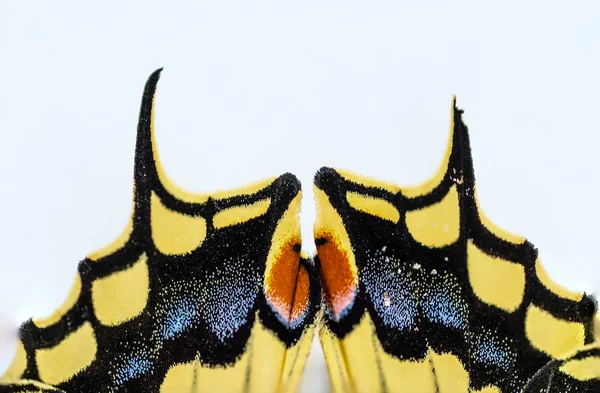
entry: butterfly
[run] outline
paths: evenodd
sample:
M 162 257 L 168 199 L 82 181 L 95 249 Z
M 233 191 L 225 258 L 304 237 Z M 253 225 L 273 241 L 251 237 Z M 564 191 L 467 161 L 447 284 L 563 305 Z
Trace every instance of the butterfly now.
M 435 177 L 417 187 L 405 188 L 340 169 L 320 168 L 313 184 L 318 213 L 313 232 L 318 254 L 312 258 L 302 251 L 299 216 L 302 193 L 299 179 L 288 173 L 237 189 L 198 195 L 182 190 L 167 177 L 158 157 L 154 139 L 153 102 L 161 69 L 148 79 L 142 100 L 135 153 L 133 211 L 124 233 L 106 248 L 90 254 L 79 264 L 73 287 L 63 305 L 47 318 L 27 320 L 21 327 L 15 358 L 0 380 L 0 392 L 296 392 L 315 332 L 320 336 L 333 392 L 600 392 L 600 344 L 594 342 L 598 330 L 595 300 L 583 293 L 569 291 L 551 280 L 539 261 L 535 247 L 525 239 L 498 228 L 483 214 L 477 202 L 468 131 L 454 102 L 452 109 L 451 135 L 443 162 Z

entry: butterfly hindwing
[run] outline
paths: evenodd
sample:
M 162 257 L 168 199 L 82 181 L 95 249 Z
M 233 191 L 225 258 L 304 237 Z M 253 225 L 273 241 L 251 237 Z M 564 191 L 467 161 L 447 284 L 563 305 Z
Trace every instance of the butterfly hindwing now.
M 134 175 L 134 204 L 131 219 L 123 235 L 108 247 L 90 255 L 80 263 L 74 285 L 65 303 L 51 317 L 27 321 L 21 328 L 19 346 L 13 365 L 3 377 L 0 392 L 13 392 L 26 379 L 54 386 L 68 393 L 119 392 L 276 392 L 295 391 L 312 341 L 315 316 L 320 304 L 320 289 L 312 263 L 301 251 L 299 216 L 301 193 L 299 180 L 291 174 L 265 180 L 241 189 L 205 194 L 192 194 L 177 187 L 165 174 L 158 159 L 153 132 L 153 102 L 160 69 L 149 78 L 143 98 L 138 129 Z
M 326 307 L 326 321 L 320 333 L 334 392 L 519 392 L 536 372 L 550 361 L 569 351 L 593 341 L 593 322 L 595 303 L 590 297 L 561 287 L 549 278 L 539 261 L 536 248 L 525 239 L 500 229 L 485 217 L 477 203 L 474 176 L 467 129 L 462 121 L 461 112 L 453 105 L 450 140 L 442 166 L 430 180 L 417 187 L 405 188 L 338 169 L 322 168 L 314 178 L 318 213 L 314 231 Z
M 567 290 L 550 279 L 540 262 L 536 248 L 525 239 L 494 226 L 478 206 L 468 133 L 459 109 L 452 107 L 451 135 L 442 167 L 430 180 L 417 187 L 405 188 L 338 169 L 322 168 L 315 177 L 317 216 L 314 231 L 318 254 L 315 263 L 301 251 L 299 215 L 301 196 L 300 182 L 290 173 L 233 190 L 198 195 L 182 190 L 167 177 L 158 158 L 153 129 L 153 103 L 160 70 L 148 79 L 142 102 L 135 155 L 133 213 L 124 233 L 112 244 L 86 257 L 80 264 L 71 290 L 63 305 L 47 318 L 28 320 L 21 328 L 15 359 L 0 380 L 0 393 L 51 392 L 295 392 L 310 348 L 323 293 L 325 302 L 320 336 L 334 392 L 548 393 L 600 391 L 600 352 L 593 335 L 600 336 L 595 300 L 583 293 Z

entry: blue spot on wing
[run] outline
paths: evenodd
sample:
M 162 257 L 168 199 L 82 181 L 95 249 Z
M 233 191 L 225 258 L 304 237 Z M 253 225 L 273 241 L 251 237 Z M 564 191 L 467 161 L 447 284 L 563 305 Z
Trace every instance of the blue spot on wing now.
M 455 276 L 449 273 L 427 268 L 416 262 L 403 262 L 394 257 L 377 250 L 367 259 L 362 271 L 362 279 L 375 310 L 387 326 L 403 331 L 417 327 L 420 318 L 424 318 L 430 322 L 443 325 L 456 330 L 468 331 L 468 305 L 459 283 Z
M 253 307 L 260 286 L 259 275 L 246 268 L 254 262 L 243 257 L 239 257 L 219 262 L 218 269 L 208 276 L 206 282 L 207 286 L 203 294 L 203 301 L 200 307 L 200 316 L 217 337 L 222 341 L 233 336 L 236 331 L 247 322 L 250 312 Z
M 422 309 L 425 317 L 431 322 L 441 324 L 447 327 L 462 331 L 466 331 L 468 326 L 468 307 L 461 291 L 460 286 L 453 275 L 427 272 L 422 274 L 428 278 L 423 282 L 424 294 L 422 304 Z
M 215 267 L 202 282 L 180 281 L 172 283 L 161 291 L 161 298 L 156 320 L 155 332 L 162 341 L 177 338 L 185 331 L 201 324 L 209 329 L 222 342 L 231 337 L 247 322 L 253 308 L 260 285 L 259 274 L 246 267 L 252 263 L 243 257 L 214 262 Z
M 475 361 L 481 363 L 495 366 L 507 371 L 511 370 L 515 365 L 517 357 L 514 348 L 514 344 L 512 340 L 488 328 L 483 327 L 477 329 L 475 332 L 469 335 L 470 339 L 471 352 Z
M 387 326 L 401 330 L 399 331 L 415 328 L 418 311 L 415 287 L 414 282 L 406 275 L 398 275 L 395 269 L 399 262 L 389 257 L 385 257 L 380 253 L 376 253 L 365 265 L 363 272 L 363 282 L 366 288 L 367 294 L 370 298 L 375 310 Z
M 160 329 L 160 335 L 163 340 L 174 338 L 179 335 L 185 330 L 192 326 L 197 317 L 197 306 L 194 301 L 186 297 L 186 298 L 175 299 L 169 306 Z
M 225 295 L 220 291 L 211 291 L 208 295 L 205 302 L 201 308 L 201 315 L 211 329 L 221 341 L 232 336 L 241 326 L 245 324 L 248 318 L 249 311 L 252 307 L 255 301 L 256 295 L 255 287 L 251 287 L 252 283 L 242 282 L 236 282 L 236 287 L 229 287 Z
M 113 376 L 116 384 L 121 385 L 126 382 L 142 375 L 148 371 L 151 367 L 151 362 L 147 359 L 139 356 L 135 356 L 130 359 L 122 366 L 117 369 Z

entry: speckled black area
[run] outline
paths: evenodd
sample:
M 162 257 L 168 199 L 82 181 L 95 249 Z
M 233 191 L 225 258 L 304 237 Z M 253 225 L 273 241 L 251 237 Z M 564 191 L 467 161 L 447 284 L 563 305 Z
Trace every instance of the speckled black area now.
M 489 384 L 495 384 L 505 392 L 518 392 L 537 371 L 551 360 L 549 356 L 533 348 L 524 333 L 525 311 L 532 303 L 558 318 L 582 323 L 585 327 L 587 344 L 593 341 L 593 318 L 597 303 L 588 295 L 578 302 L 560 298 L 542 285 L 535 273 L 536 249 L 529 241 L 518 245 L 500 239 L 482 225 L 474 198 L 475 181 L 467 128 L 462 120 L 462 111 L 454 107 L 454 121 L 453 146 L 448 166 L 441 182 L 428 194 L 410 199 L 400 192 L 395 194 L 381 188 L 367 186 L 350 181 L 331 168 L 321 168 L 315 176 L 315 185 L 326 193 L 332 205 L 339 214 L 348 233 L 358 269 L 359 285 L 354 302 L 339 320 L 329 317 L 325 323 L 333 333 L 342 338 L 352 331 L 364 313 L 368 313 L 375 324 L 377 336 L 386 352 L 400 359 L 423 359 L 429 350 L 455 354 L 465 366 L 471 377 L 471 388 L 480 389 Z M 481 301 L 473 292 L 468 279 L 466 250 L 468 239 L 488 255 L 500 257 L 522 265 L 526 276 L 524 300 L 515 312 L 509 313 Z M 423 208 L 440 201 L 455 184 L 458 190 L 460 211 L 460 234 L 457 242 L 441 248 L 430 248 L 419 243 L 411 236 L 405 223 L 406 212 Z M 352 208 L 345 197 L 349 191 L 387 200 L 400 212 L 400 222 L 394 223 Z M 316 239 L 317 244 L 326 239 Z
M 98 345 L 96 360 L 89 367 L 58 387 L 69 393 L 146 392 L 157 392 L 170 365 L 198 360 L 207 365 L 224 365 L 233 363 L 244 353 L 256 316 L 288 347 L 296 343 L 307 327 L 313 323 L 320 304 L 320 284 L 311 260 L 300 258 L 300 244 L 294 247 L 300 261 L 308 269 L 310 280 L 309 303 L 301 323 L 291 327 L 281 322 L 266 300 L 263 285 L 267 256 L 277 223 L 301 189 L 298 179 L 290 173 L 282 175 L 266 188 L 252 194 L 235 196 L 217 200 L 210 198 L 204 203 L 187 203 L 170 194 L 160 182 L 152 151 L 151 130 L 151 115 L 154 96 L 161 69 L 148 79 L 142 100 L 135 155 L 133 231 L 128 241 L 120 250 L 97 261 L 86 259 L 80 262 L 78 269 L 82 279 L 82 290 L 75 306 L 55 324 L 46 328 L 39 328 L 30 320 L 22 325 L 20 335 L 28 356 L 27 369 L 23 378 L 39 380 L 34 354 L 37 349 L 53 347 L 87 321 L 92 324 Z M 95 280 L 132 266 L 144 252 L 147 256 L 150 289 L 147 304 L 140 315 L 120 325 L 112 327 L 101 325 L 94 313 L 91 296 L 91 286 Z M 202 245 L 188 254 L 172 256 L 162 254 L 152 242 L 150 220 L 150 199 L 154 191 L 168 209 L 192 216 L 202 216 L 207 221 L 207 235 Z M 264 215 L 240 224 L 216 230 L 211 223 L 215 214 L 229 207 L 257 202 L 270 197 L 270 206 Z M 0 387 L 0 392 L 10 392 L 10 387 Z

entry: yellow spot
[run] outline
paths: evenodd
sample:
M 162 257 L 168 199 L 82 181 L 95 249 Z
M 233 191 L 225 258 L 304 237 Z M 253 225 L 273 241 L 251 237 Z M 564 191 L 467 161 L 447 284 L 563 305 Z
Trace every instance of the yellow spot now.
M 149 281 L 147 261 L 147 257 L 144 253 L 133 266 L 129 268 L 96 280 L 92 284 L 92 300 L 95 314 L 102 325 L 115 326 L 132 319 L 141 313 L 145 307 L 148 297 L 149 285 Z
M 216 229 L 237 225 L 246 222 L 263 215 L 266 213 L 271 203 L 270 198 L 264 199 L 248 205 L 242 205 L 230 207 L 219 212 L 213 217 L 213 224 Z
M 8 368 L 4 373 L 0 379 L 0 381 L 5 382 L 13 382 L 21 378 L 26 369 L 27 363 L 27 358 L 25 349 L 20 339 L 17 343 L 16 353 L 14 358 L 12 362 Z
M 547 272 L 541 263 L 539 259 L 536 262 L 536 273 L 539 280 L 548 290 L 552 292 L 556 295 L 563 298 L 575 301 L 579 301 L 583 298 L 584 294 L 582 292 L 578 292 L 572 291 L 554 282 L 549 276 Z
M 74 307 L 79 297 L 81 291 L 82 285 L 80 275 L 77 273 L 74 281 L 66 300 L 63 303 L 55 312 L 48 317 L 40 319 L 34 319 L 33 321 L 36 326 L 43 328 L 50 326 L 56 323 L 70 310 Z
M 206 238 L 207 229 L 206 225 L 206 221 L 203 217 L 190 216 L 173 211 L 164 206 L 159 197 L 153 192 L 151 198 L 151 220 L 152 238 L 156 247 L 161 253 L 169 255 L 184 254 L 191 252 L 200 246 Z
M 456 356 L 445 353 L 439 355 L 432 351 L 432 363 L 435 370 L 435 374 L 440 393 L 468 393 L 469 389 L 469 376 L 464 366 Z
M 383 199 L 361 194 L 354 192 L 347 192 L 346 198 L 350 206 L 355 209 L 380 218 L 397 223 L 400 217 L 399 211 L 395 207 L 393 204 Z
M 467 246 L 467 264 L 470 283 L 475 294 L 480 300 L 508 312 L 514 312 L 522 304 L 525 287 L 525 271 L 522 265 L 500 258 L 491 256 L 485 253 L 475 246 L 470 239 Z
M 520 235 L 514 234 L 501 228 L 491 221 L 486 215 L 480 206 L 477 196 L 477 190 L 475 189 L 474 195 L 478 214 L 480 221 L 484 227 L 494 235 L 503 240 L 515 244 L 520 244 L 524 243 L 526 239 Z
M 126 227 L 120 236 L 107 246 L 88 255 L 88 259 L 96 261 L 109 255 L 110 255 L 124 247 L 130 237 L 133 230 L 133 217 L 130 217 L 127 223 Z
M 95 358 L 97 350 L 97 345 L 93 328 L 89 322 L 84 322 L 82 326 L 68 336 L 53 348 L 36 350 L 36 362 L 40 378 L 42 381 L 51 385 L 56 385 L 65 382 L 89 366 Z
M 526 335 L 532 346 L 554 358 L 558 358 L 559 356 L 584 344 L 585 336 L 584 326 L 580 323 L 566 321 L 556 318 L 546 311 L 532 304 L 528 308 L 525 323 L 525 329 Z
M 455 96 L 453 99 L 451 110 L 450 130 L 447 145 L 443 159 L 435 174 L 428 180 L 420 184 L 415 186 L 401 187 L 402 194 L 408 198 L 414 198 L 428 194 L 436 188 L 442 181 L 449 168 L 450 157 L 452 152 L 453 146 L 454 124 L 454 108 Z
M 496 386 L 492 385 L 488 385 L 480 390 L 473 390 L 472 393 L 502 393 L 500 389 Z
M 357 174 L 353 172 L 348 170 L 335 168 L 335 171 L 343 178 L 354 183 L 367 187 L 381 189 L 394 194 L 398 193 L 400 191 L 400 187 L 392 183 L 386 182 L 369 177 Z
M 460 234 L 460 220 L 459 201 L 456 186 L 452 186 L 444 198 L 439 202 L 430 206 L 417 210 L 410 211 L 406 213 L 406 224 L 412 237 L 420 243 L 430 247 L 441 247 L 449 245 L 457 241 Z
M 580 381 L 589 381 L 595 379 L 600 380 L 600 357 L 596 356 L 592 356 L 581 359 L 575 359 L 567 361 L 560 367 L 559 371 L 570 376 Z

